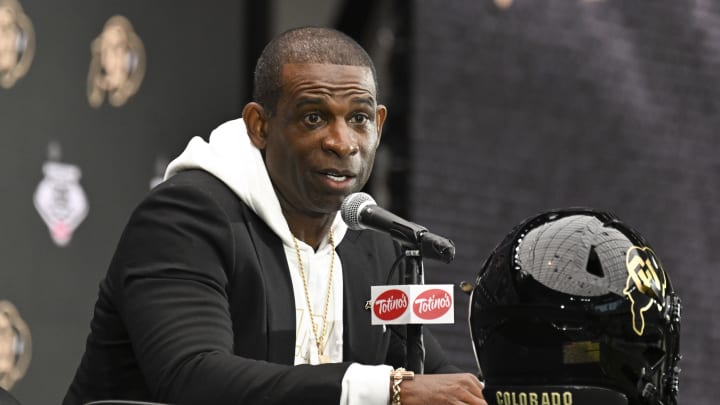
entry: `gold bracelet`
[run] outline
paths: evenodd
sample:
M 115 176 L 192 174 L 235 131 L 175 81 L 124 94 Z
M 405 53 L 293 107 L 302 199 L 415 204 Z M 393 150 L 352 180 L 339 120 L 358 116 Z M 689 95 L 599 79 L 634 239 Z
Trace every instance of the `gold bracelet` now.
M 399 368 L 392 371 L 390 375 L 393 383 L 392 388 L 392 392 L 391 405 L 401 405 L 401 400 L 400 396 L 401 392 L 400 384 L 405 380 L 414 380 L 414 371 L 408 371 L 403 368 Z

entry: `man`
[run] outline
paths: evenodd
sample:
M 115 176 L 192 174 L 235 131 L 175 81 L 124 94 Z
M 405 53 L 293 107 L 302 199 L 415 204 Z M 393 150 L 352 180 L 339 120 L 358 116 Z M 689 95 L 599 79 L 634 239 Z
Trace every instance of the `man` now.
M 387 113 L 386 107 L 377 104 L 375 68 L 365 51 L 349 37 L 327 28 L 300 28 L 282 34 L 267 46 L 256 65 L 254 101 L 244 106 L 243 119 L 225 123 L 213 132 L 208 143 L 196 137 L 168 169 L 167 180 L 151 192 L 132 215 L 101 288 L 86 352 L 63 404 L 70 405 L 97 399 L 125 399 L 204 404 L 389 404 L 391 391 L 403 405 L 461 403 L 484 405 L 481 383 L 471 374 L 418 375 L 412 380 L 390 380 L 391 371 L 403 363 L 402 330 L 370 325 L 370 313 L 364 307 L 372 284 L 381 284 L 399 250 L 389 237 L 372 231 L 349 231 L 337 212 L 345 196 L 361 189 L 369 177 Z M 451 373 L 457 370 L 448 364 L 435 339 L 426 334 L 426 371 L 433 373 Z

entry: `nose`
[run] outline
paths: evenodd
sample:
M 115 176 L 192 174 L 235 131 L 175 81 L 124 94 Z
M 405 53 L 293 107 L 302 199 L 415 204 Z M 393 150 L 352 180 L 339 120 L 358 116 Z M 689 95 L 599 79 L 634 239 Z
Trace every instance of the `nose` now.
M 359 149 L 358 141 L 359 137 L 348 125 L 344 120 L 337 120 L 336 122 L 328 126 L 328 131 L 323 138 L 322 143 L 323 149 L 332 153 L 341 158 L 351 156 L 358 153 Z

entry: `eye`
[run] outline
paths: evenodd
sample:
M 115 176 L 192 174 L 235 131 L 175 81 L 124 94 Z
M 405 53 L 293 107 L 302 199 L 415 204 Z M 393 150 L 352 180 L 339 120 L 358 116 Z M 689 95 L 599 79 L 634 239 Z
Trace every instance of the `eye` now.
M 364 113 L 357 113 L 352 116 L 350 121 L 354 124 L 362 124 L 366 123 L 369 119 L 368 115 Z
M 319 124 L 322 120 L 322 118 L 320 114 L 316 113 L 309 113 L 304 116 L 303 119 L 305 123 L 311 126 L 315 126 Z

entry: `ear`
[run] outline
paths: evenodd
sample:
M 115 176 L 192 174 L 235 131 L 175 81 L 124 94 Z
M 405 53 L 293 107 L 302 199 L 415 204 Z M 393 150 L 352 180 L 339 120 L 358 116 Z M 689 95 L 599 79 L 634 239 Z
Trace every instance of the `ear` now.
M 260 150 L 264 150 L 267 144 L 266 138 L 267 136 L 266 130 L 267 116 L 263 106 L 255 102 L 249 102 L 244 108 L 242 114 L 243 119 L 246 126 L 247 133 L 250 138 L 252 143 Z
M 377 144 L 375 145 L 376 149 L 379 145 L 382 134 L 382 131 L 385 120 L 387 116 L 387 110 L 386 106 L 378 104 L 376 111 L 376 121 L 378 138 L 377 139 Z

